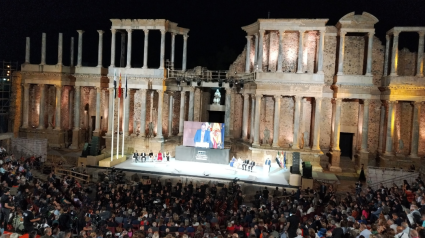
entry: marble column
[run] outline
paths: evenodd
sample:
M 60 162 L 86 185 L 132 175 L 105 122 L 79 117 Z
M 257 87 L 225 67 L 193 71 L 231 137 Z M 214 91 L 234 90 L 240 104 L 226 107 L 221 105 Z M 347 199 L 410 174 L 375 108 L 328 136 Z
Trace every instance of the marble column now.
M 190 87 L 188 91 L 189 91 L 189 108 L 188 117 L 188 121 L 193 121 L 194 119 L 194 88 Z
M 263 72 L 262 68 L 263 60 L 263 46 L 264 30 L 260 30 L 258 34 L 259 34 L 258 51 L 258 55 L 257 64 L 258 72 Z
M 108 117 L 108 130 L 106 134 L 109 136 L 112 135 L 112 119 L 114 115 L 114 113 L 112 109 L 113 108 L 114 98 L 114 88 L 112 87 L 113 88 L 109 88 L 109 96 Z
M 73 109 L 72 107 L 74 99 L 74 93 L 72 91 L 73 86 L 68 86 L 71 88 L 68 91 L 69 100 L 68 101 L 68 128 L 66 129 L 72 129 L 72 127 Z
M 286 31 L 279 31 L 279 42 L 278 55 L 278 59 L 277 72 L 282 72 L 283 62 L 283 40 L 284 32 Z
M 174 102 L 173 98 L 173 94 L 171 91 L 169 94 L 169 109 L 168 126 L 168 137 L 171 137 L 173 134 L 172 124 L 173 118 L 173 106 Z
M 413 105 L 413 117 L 411 135 L 411 145 L 409 158 L 419 158 L 418 155 L 419 135 L 419 119 L 421 108 L 422 102 L 414 102 Z
M 140 135 L 143 137 L 147 136 L 146 135 L 146 107 L 147 109 L 146 100 L 146 96 L 147 90 L 145 89 L 140 89 L 141 91 L 141 109 L 140 126 Z
M 312 150 L 319 151 L 320 151 L 320 130 L 321 114 L 321 110 L 322 98 L 320 97 L 315 97 L 315 103 L 314 122 L 313 141 L 313 143 Z
M 392 53 L 391 70 L 391 76 L 397 76 L 398 60 L 398 41 L 400 32 L 396 31 L 394 31 L 393 34 L 393 40 Z
M 186 92 L 182 91 L 181 92 L 180 98 L 181 96 L 180 103 L 180 107 L 179 124 L 179 134 L 177 135 L 181 136 L 183 135 L 184 123 L 184 122 L 185 104 L 185 93 Z
M 171 62 L 171 69 L 174 69 L 174 65 L 175 53 L 175 38 L 176 34 L 175 33 L 171 33 L 171 58 L 170 56 L 171 60 L 170 58 Z
M 390 36 L 388 35 L 386 35 L 386 43 L 385 52 L 384 65 L 384 69 L 383 76 L 387 76 L 388 74 L 388 66 L 389 54 L 390 40 Z
M 97 32 L 99 33 L 98 48 L 98 63 L 97 67 L 102 67 L 103 48 L 103 35 L 104 31 L 102 30 L 98 30 Z
M 293 138 L 293 142 L 292 149 L 299 149 L 299 138 L 298 134 L 299 134 L 300 123 L 301 105 L 302 97 L 300 96 L 295 96 L 294 99 L 295 108 L 294 115 L 294 125 Z
M 361 152 L 368 152 L 368 132 L 369 116 L 369 112 L 370 100 L 368 99 L 364 99 L 363 101 L 364 107 L 363 112 L 362 131 L 362 137 L 361 148 Z
M 100 135 L 101 127 L 100 129 L 100 125 L 101 119 L 100 121 L 101 116 L 100 115 L 101 101 L 101 97 L 102 89 L 100 87 L 96 87 L 96 115 L 95 128 L 94 132 L 98 133 L 98 137 Z
M 304 31 L 302 30 L 300 30 L 299 33 L 298 51 L 298 56 L 297 69 L 297 73 L 303 73 L 303 50 L 304 44 L 303 46 Z
M 317 70 L 317 74 L 324 74 L 323 67 L 323 59 L 324 43 L 325 31 L 321 29 L 319 38 L 318 53 L 318 61 Z
M 83 39 L 83 35 L 84 31 L 82 30 L 77 30 L 78 34 L 79 34 L 78 37 L 78 46 L 77 63 L 77 67 L 81 67 L 82 65 L 82 51 Z
M 394 155 L 393 150 L 394 127 L 395 119 L 395 106 L 397 103 L 397 101 L 387 101 L 388 107 L 387 126 L 386 140 L 385 155 L 390 156 Z
M 182 67 L 182 71 L 184 72 L 186 71 L 187 55 L 187 41 L 189 36 L 187 35 L 183 35 L 184 42 L 183 43 L 183 52 Z
M 74 65 L 74 37 L 71 37 L 70 53 L 70 67 L 73 67 Z
M 161 37 L 160 54 L 160 65 L 159 69 L 164 69 L 164 65 L 165 49 L 165 36 L 166 32 L 165 30 L 161 30 Z
M 162 120 L 163 96 L 164 92 L 161 90 L 157 90 L 158 94 L 158 101 L 157 120 L 157 133 L 156 138 L 160 140 L 163 139 L 162 128 Z
M 74 109 L 74 125 L 72 139 L 72 143 L 70 147 L 72 149 L 78 149 L 79 147 L 79 142 L 80 122 L 80 107 L 81 107 L 80 103 L 81 87 L 79 86 L 75 86 Z
M 338 70 L 337 75 L 343 75 L 344 73 L 343 67 L 344 63 L 344 58 L 345 52 L 344 54 L 345 48 L 345 38 L 346 32 L 342 31 L 341 31 L 339 35 L 340 36 L 339 41 L 339 47 L 338 64 Z
M 254 141 L 252 145 L 255 146 L 260 146 L 260 142 L 259 144 L 260 138 L 260 116 L 261 110 L 260 112 L 261 106 L 261 102 L 263 95 L 261 94 L 256 94 L 255 97 L 255 117 L 254 128 L 255 126 L 254 133 Z
M 46 33 L 42 33 L 42 40 L 41 55 L 41 61 L 40 65 L 45 65 L 46 63 Z
M 45 97 L 46 85 L 44 84 L 38 84 L 38 86 L 40 89 L 40 94 L 39 111 L 39 125 L 37 129 L 45 129 Z
M 247 40 L 247 43 L 246 56 L 245 69 L 245 73 L 249 73 L 250 71 L 250 56 L 251 44 L 251 40 L 252 36 L 246 36 Z
M 27 83 L 25 83 L 24 85 L 23 83 L 24 91 L 23 109 L 23 121 L 22 128 L 28 128 L 29 116 L 28 118 L 29 112 L 29 90 L 31 85 Z
M 248 125 L 249 107 L 249 94 L 245 93 L 241 95 L 243 95 L 243 110 L 242 127 L 242 139 L 246 141 L 247 140 L 248 132 Z
M 385 123 L 385 114 L 386 110 L 385 109 L 385 105 L 381 105 L 380 115 L 379 134 L 378 150 L 379 154 L 380 152 L 381 154 L 384 149 L 383 148 L 384 139 Z
M 368 44 L 367 55 L 366 72 L 366 76 L 372 76 L 372 72 L 371 74 L 372 68 L 372 58 L 373 44 L 374 32 L 369 32 L 368 35 Z
M 250 127 L 250 141 L 253 142 L 254 136 L 254 131 L 255 123 L 254 125 L 255 119 L 255 95 L 253 94 L 251 94 L 251 103 L 250 120 L 251 120 Z
M 143 63 L 143 67 L 141 68 L 146 69 L 148 68 L 148 45 L 149 35 L 149 31 L 150 30 L 146 29 L 142 31 L 144 31 L 144 52 Z
M 116 44 L 116 29 L 111 29 L 112 36 L 111 41 L 111 62 L 110 67 L 115 67 L 115 56 L 116 46 L 115 48 Z M 112 133 L 112 130 L 111 131 Z
M 125 114 L 123 114 L 124 120 L 123 130 L 124 136 L 128 136 L 129 134 L 129 126 L 130 108 L 130 89 L 128 88 L 123 88 L 123 99 L 121 99 L 125 101 L 123 101 L 123 105 L 125 108 Z M 126 94 L 126 89 L 127 91 L 127 97 L 125 96 Z
M 59 33 L 58 40 L 58 60 L 57 65 L 59 66 L 63 65 L 63 33 Z
M 424 76 L 423 71 L 423 64 L 424 58 L 423 60 L 424 50 L 424 38 L 425 32 L 423 31 L 417 33 L 419 33 L 419 41 L 418 48 L 417 63 L 416 76 L 421 77 L 423 77 Z
M 334 123 L 334 127 L 332 145 L 332 151 L 340 151 L 340 145 L 339 147 L 340 137 L 340 125 L 341 113 L 341 109 L 342 99 L 340 98 L 336 98 L 335 101 L 335 108 Z
M 258 33 L 254 35 L 255 37 L 255 49 L 254 64 L 254 71 L 258 70 L 257 69 L 256 66 L 257 68 L 258 60 L 258 39 L 259 41 L 258 37 Z
M 132 29 L 126 29 L 128 37 L 127 40 L 127 57 L 126 68 L 129 69 L 131 68 L 131 61 L 132 45 Z
M 25 58 L 25 62 L 23 63 L 28 64 L 30 63 L 30 37 L 26 37 L 26 45 Z
M 274 115 L 274 119 L 273 124 L 274 122 L 273 135 L 273 142 L 272 146 L 275 147 L 279 147 L 278 140 L 279 140 L 280 116 L 281 99 L 281 95 L 274 95 L 275 102 Z
M 62 86 L 58 85 L 55 85 L 56 90 L 56 94 L 55 111 L 55 125 L 54 129 L 57 130 L 61 130 L 61 108 L 62 90 Z
M 225 137 L 230 137 L 230 130 L 231 106 L 231 88 L 226 88 L 225 105 L 225 121 L 224 119 L 225 127 Z

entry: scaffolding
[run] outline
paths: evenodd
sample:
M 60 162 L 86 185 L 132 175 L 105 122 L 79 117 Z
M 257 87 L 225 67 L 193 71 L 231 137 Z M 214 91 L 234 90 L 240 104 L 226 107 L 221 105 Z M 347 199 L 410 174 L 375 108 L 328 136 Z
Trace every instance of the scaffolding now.
M 6 61 L 0 61 L 0 118 L 0 133 L 8 132 L 9 117 L 10 107 L 10 102 L 12 87 L 12 76 L 14 72 L 19 70 L 19 66 L 18 62 Z

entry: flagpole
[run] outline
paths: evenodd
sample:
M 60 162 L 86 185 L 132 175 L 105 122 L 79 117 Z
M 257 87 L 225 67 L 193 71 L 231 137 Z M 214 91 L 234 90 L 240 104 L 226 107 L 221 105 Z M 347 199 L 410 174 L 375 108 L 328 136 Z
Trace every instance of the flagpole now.
M 124 100 L 123 101 L 123 115 L 122 126 L 123 130 L 122 145 L 122 156 L 124 156 L 124 145 L 125 137 L 124 139 L 125 133 L 125 124 L 124 126 L 125 121 L 124 119 L 126 114 L 125 113 L 126 105 L 127 87 L 127 75 L 125 75 L 125 85 L 123 91 L 123 95 L 122 95 Z
M 111 161 L 113 161 L 113 150 L 114 146 L 113 148 L 114 140 L 114 114 L 115 106 L 114 108 L 115 102 L 115 85 L 114 87 L 114 91 L 113 98 L 109 100 L 112 100 L 113 101 L 112 110 L 113 111 L 112 116 L 112 131 L 111 148 Z M 117 81 L 115 81 L 116 79 L 116 70 L 114 70 L 114 83 Z

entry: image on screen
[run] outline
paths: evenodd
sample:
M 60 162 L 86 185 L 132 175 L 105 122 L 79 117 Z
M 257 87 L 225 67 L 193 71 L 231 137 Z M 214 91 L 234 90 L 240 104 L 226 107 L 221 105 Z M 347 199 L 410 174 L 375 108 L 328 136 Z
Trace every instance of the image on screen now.
M 205 148 L 218 149 L 224 149 L 224 138 L 225 124 L 223 123 L 208 122 L 204 122 L 184 121 L 183 142 L 183 146 L 189 146 Z

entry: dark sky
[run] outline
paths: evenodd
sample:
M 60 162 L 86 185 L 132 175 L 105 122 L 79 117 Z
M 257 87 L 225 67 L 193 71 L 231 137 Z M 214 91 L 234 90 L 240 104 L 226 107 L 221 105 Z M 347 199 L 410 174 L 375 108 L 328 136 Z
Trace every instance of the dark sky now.
M 142 19 L 167 19 L 177 23 L 182 27 L 189 28 L 188 53 L 188 68 L 199 65 L 206 66 L 211 69 L 227 69 L 229 65 L 241 52 L 246 42 L 245 34 L 240 27 L 253 23 L 259 18 L 266 18 L 270 10 L 270 18 L 329 18 L 328 25 L 334 25 L 344 15 L 352 11 L 361 14 L 364 10 L 377 17 L 380 21 L 376 26 L 376 34 L 384 44 L 385 32 L 394 26 L 425 26 L 425 0 L 322 0 L 308 1 L 296 0 L 264 1 L 209 0 L 185 1 L 178 0 L 166 1 L 140 0 L 136 1 L 114 0 L 0 0 L 0 60 L 10 60 L 23 62 L 25 55 L 25 36 L 31 37 L 31 63 L 40 63 L 41 33 L 47 32 L 47 64 L 57 64 L 57 40 L 59 31 L 64 33 L 64 64 L 69 65 L 70 36 L 75 36 L 75 60 L 77 45 L 77 29 L 84 29 L 83 60 L 85 65 L 93 66 L 97 65 L 97 49 L 98 35 L 96 30 L 101 29 L 105 31 L 103 64 L 107 67 L 110 63 L 110 42 L 111 36 L 109 19 L 113 18 Z M 149 38 L 149 67 L 159 67 L 159 53 L 160 35 L 159 31 L 151 31 Z M 132 63 L 134 67 L 142 65 L 143 51 L 143 31 L 133 31 L 133 40 Z M 418 34 L 414 33 L 406 33 L 401 35 L 400 46 L 416 51 Z M 176 39 L 176 68 L 181 67 L 182 47 L 183 38 L 179 35 Z M 166 44 L 166 60 L 170 54 L 170 37 L 167 33 Z M 117 43 L 120 38 L 117 34 Z

